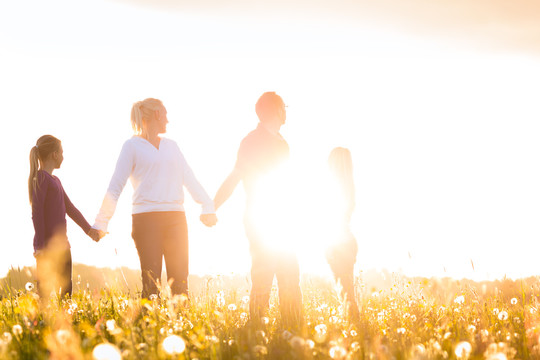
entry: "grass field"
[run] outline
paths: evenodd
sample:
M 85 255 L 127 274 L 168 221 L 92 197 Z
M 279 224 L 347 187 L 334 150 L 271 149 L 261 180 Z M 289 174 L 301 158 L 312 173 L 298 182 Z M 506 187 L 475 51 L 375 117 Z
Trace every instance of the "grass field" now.
M 540 315 L 539 311 L 540 281 L 535 278 L 479 283 L 446 279 L 410 279 L 392 274 L 387 286 L 379 289 L 365 283 L 360 275 L 357 285 L 357 296 L 361 315 L 359 321 L 350 322 L 332 281 L 318 278 L 304 279 L 302 283 L 304 302 L 304 325 L 298 329 L 287 329 L 282 326 L 276 306 L 277 298 L 274 290 L 268 315 L 257 327 L 249 323 L 247 292 L 216 278 L 208 278 L 197 292 L 193 292 L 189 301 L 184 297 L 169 295 L 166 286 L 160 296 L 148 300 L 137 297 L 134 292 L 114 285 L 96 290 L 77 281 L 72 299 L 54 299 L 42 304 L 36 294 L 34 284 L 29 282 L 20 290 L 4 280 L 0 310 L 0 359 L 279 359 L 540 359 Z

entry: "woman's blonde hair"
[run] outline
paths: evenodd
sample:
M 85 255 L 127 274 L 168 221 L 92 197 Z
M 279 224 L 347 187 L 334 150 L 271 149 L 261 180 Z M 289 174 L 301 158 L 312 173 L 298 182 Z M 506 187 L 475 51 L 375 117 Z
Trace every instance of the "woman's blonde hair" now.
M 160 110 L 164 107 L 162 102 L 160 100 L 152 98 L 148 98 L 144 100 L 140 101 L 133 104 L 131 114 L 131 121 L 132 127 L 136 135 L 140 135 L 143 131 L 143 127 L 145 126 L 145 121 L 152 120 L 155 118 L 155 111 Z
M 355 189 L 353 173 L 353 166 L 351 152 L 346 148 L 340 147 L 336 147 L 331 152 L 328 159 L 328 164 L 331 171 L 337 179 L 351 212 L 355 205 Z
M 29 158 L 30 162 L 30 172 L 28 180 L 28 185 L 30 205 L 33 201 L 33 195 L 37 190 L 39 185 L 37 179 L 37 175 L 41 159 L 42 163 L 50 154 L 56 151 L 60 150 L 61 145 L 61 141 L 55 137 L 51 135 L 44 135 L 37 140 L 36 145 L 32 147 Z

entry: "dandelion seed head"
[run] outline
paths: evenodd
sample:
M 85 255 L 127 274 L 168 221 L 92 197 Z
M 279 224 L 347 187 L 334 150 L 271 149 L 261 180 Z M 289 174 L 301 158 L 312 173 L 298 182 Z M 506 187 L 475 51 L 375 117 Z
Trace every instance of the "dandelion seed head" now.
M 17 324 L 16 324 L 12 327 L 12 331 L 13 335 L 18 336 L 22 334 L 23 330 L 21 325 Z
M 507 360 L 507 356 L 504 353 L 500 352 L 496 352 L 498 353 L 488 354 L 490 355 L 486 356 L 486 360 Z
M 31 282 L 27 282 L 25 286 L 25 289 L 30 292 L 31 291 L 34 289 L 34 284 Z
M 293 336 L 290 340 L 290 344 L 292 348 L 296 349 L 300 349 L 304 347 L 305 343 L 305 340 L 302 338 L 298 336 Z
M 359 350 L 360 350 L 360 344 L 357 342 L 353 342 L 350 346 L 350 348 L 351 352 L 355 352 Z
M 309 349 L 313 349 L 315 346 L 315 342 L 313 340 L 309 339 L 306 341 L 306 345 Z
M 331 347 L 329 351 L 329 356 L 333 359 L 343 359 L 346 357 L 347 353 L 347 352 L 343 347 L 339 346 L 336 345 L 336 346 Z
M 10 343 L 12 341 L 12 337 L 11 333 L 7 332 L 4 332 L 2 336 L 2 338 L 6 343 Z
M 498 315 L 498 319 L 502 321 L 504 321 L 508 319 L 508 314 L 505 310 L 501 311 Z
M 92 352 L 92 356 L 94 360 L 121 360 L 122 356 L 120 351 L 115 345 L 107 343 L 103 343 L 97 345 Z
M 237 306 L 234 304 L 232 303 L 228 305 L 228 310 L 231 311 L 235 311 L 237 310 Z
M 461 296 L 457 296 L 454 300 L 454 303 L 459 304 L 460 304 L 460 305 L 464 303 L 465 299 L 463 295 L 459 295 Z
M 59 329 L 61 330 L 56 331 L 55 336 L 59 344 L 65 345 L 67 342 L 70 336 L 70 332 L 64 329 Z
M 399 328 L 395 331 L 399 334 L 404 334 L 408 331 L 404 328 L 402 326 L 401 328 Z
M 170 335 L 164 339 L 162 343 L 163 350 L 168 354 L 171 355 L 175 355 L 183 353 L 185 350 L 185 343 L 183 339 L 179 336 L 175 335 Z
M 518 302 L 517 298 L 512 298 L 510 302 L 511 302 L 512 305 L 516 305 Z
M 499 310 L 498 308 L 494 308 L 492 311 L 494 315 L 498 315 L 500 311 Z
M 468 329 L 469 332 L 474 333 L 476 331 L 476 327 L 473 325 L 469 325 L 467 329 Z
M 351 330 L 350 333 L 351 336 L 353 337 L 357 336 L 357 332 L 355 330 Z
M 282 338 L 285 340 L 290 340 L 292 338 L 293 334 L 286 330 L 282 332 Z
M 415 322 L 417 319 L 415 315 L 413 315 L 415 314 L 411 315 L 410 320 L 413 322 Z
M 156 301 L 158 298 L 157 294 L 152 294 L 147 298 L 151 301 Z
M 267 317 L 262 317 L 261 320 L 264 325 L 268 325 L 270 321 L 271 320 Z
M 262 355 L 267 355 L 268 352 L 266 347 L 262 345 L 255 345 L 252 350 L 254 351 L 252 352 L 259 356 Z
M 250 300 L 250 297 L 246 295 L 246 297 L 245 295 L 242 299 L 242 303 L 247 304 L 249 304 Z
M 470 355 L 472 351 L 472 347 L 470 343 L 466 341 L 462 341 L 457 344 L 455 348 L 455 354 L 458 359 L 467 359 Z

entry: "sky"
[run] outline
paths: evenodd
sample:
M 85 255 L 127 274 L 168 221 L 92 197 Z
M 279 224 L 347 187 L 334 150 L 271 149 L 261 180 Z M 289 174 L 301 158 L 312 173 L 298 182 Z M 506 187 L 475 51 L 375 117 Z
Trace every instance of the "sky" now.
M 290 184 L 305 188 L 309 194 L 289 207 L 305 220 L 295 232 L 303 272 L 330 273 L 322 255 L 316 210 L 328 211 L 322 179 L 328 154 L 335 145 L 349 148 L 353 156 L 357 205 L 351 225 L 359 245 L 356 272 L 382 268 L 408 275 L 465 277 L 478 280 L 538 275 L 540 172 L 538 165 L 540 125 L 540 5 L 534 1 L 449 1 L 301 1 L 170 1 L 36 1 L 0 3 L 0 103 L 3 113 L 5 138 L 2 143 L 4 200 L 0 215 L 4 235 L 0 244 L 0 275 L 13 267 L 33 265 L 31 210 L 27 200 L 28 154 L 38 137 L 51 133 L 63 141 L 65 162 L 56 173 L 74 203 L 92 224 L 108 185 L 121 146 L 132 134 L 129 119 L 132 103 L 151 96 L 164 101 L 170 122 L 166 136 L 177 141 L 192 169 L 211 197 L 233 166 L 240 140 L 258 124 L 253 105 L 264 91 L 277 91 L 287 104 L 287 122 L 281 131 L 291 147 L 291 160 L 297 176 Z M 244 195 L 240 186 L 218 213 L 218 226 L 206 229 L 198 220 L 200 207 L 185 193 L 190 239 L 190 270 L 197 274 L 230 274 L 250 271 L 248 247 L 242 226 Z M 96 245 L 69 219 L 68 228 L 74 262 L 98 266 L 138 268 L 138 260 L 131 236 L 131 186 L 127 184 L 109 228 L 110 234 Z

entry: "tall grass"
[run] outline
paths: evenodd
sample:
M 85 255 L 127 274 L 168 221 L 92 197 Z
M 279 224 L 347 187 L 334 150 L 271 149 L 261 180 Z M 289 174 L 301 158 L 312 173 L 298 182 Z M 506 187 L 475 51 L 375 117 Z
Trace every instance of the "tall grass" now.
M 133 291 L 111 286 L 97 291 L 81 284 L 71 298 L 60 299 L 52 296 L 47 302 L 39 299 L 31 282 L 21 291 L 4 282 L 0 307 L 0 359 L 276 359 L 517 359 L 540 358 L 539 282 L 535 279 L 478 284 L 464 281 L 413 279 L 393 276 L 390 287 L 379 289 L 368 286 L 359 279 L 357 286 L 357 299 L 360 306 L 360 319 L 350 321 L 343 302 L 331 281 L 313 279 L 303 280 L 304 312 L 303 324 L 297 328 L 283 327 L 277 308 L 277 297 L 274 290 L 268 316 L 253 324 L 249 319 L 246 292 L 216 279 L 208 279 L 202 289 L 188 297 L 172 296 L 168 287 L 164 286 L 159 296 L 141 300 Z

